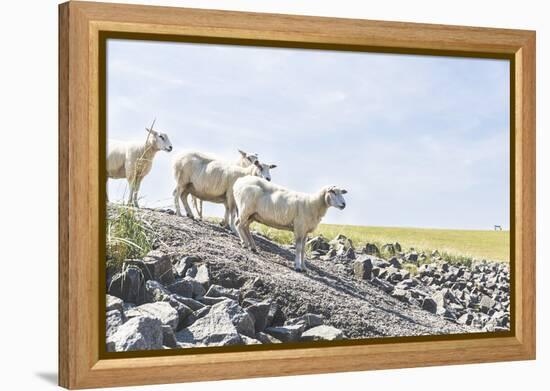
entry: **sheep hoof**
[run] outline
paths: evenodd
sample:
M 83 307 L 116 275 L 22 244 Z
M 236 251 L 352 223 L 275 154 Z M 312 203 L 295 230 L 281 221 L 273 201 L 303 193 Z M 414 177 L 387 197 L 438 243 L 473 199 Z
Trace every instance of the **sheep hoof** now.
M 192 215 L 187 214 L 187 217 L 191 219 L 191 220 L 195 220 L 195 217 Z
M 295 271 L 299 273 L 302 273 L 302 269 L 300 268 L 295 268 Z

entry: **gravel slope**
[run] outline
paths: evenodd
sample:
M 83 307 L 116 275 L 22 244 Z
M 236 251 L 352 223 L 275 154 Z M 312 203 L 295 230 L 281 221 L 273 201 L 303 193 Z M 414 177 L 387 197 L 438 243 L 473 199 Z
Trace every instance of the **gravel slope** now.
M 175 260 L 188 255 L 199 256 L 206 262 L 210 271 L 212 282 L 226 287 L 248 289 L 255 280 L 254 289 L 261 296 L 275 299 L 288 319 L 310 312 L 324 315 L 326 323 L 342 330 L 347 338 L 381 337 L 388 336 L 411 336 L 474 332 L 479 330 L 447 321 L 442 318 L 395 299 L 367 281 L 358 281 L 353 278 L 349 266 L 321 260 L 308 261 L 309 273 L 298 273 L 293 270 L 294 253 L 260 236 L 254 236 L 259 250 L 258 255 L 241 248 L 238 238 L 215 224 L 175 216 L 169 211 L 142 209 L 138 212 L 151 224 L 160 237 L 154 246 L 169 254 Z

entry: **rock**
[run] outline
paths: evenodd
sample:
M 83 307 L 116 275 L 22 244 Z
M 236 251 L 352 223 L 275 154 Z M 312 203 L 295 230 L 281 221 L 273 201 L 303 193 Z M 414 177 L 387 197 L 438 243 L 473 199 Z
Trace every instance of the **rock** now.
M 267 326 L 282 326 L 286 320 L 286 316 L 277 303 L 273 302 L 272 301 L 270 308 L 267 319 Z
M 168 285 L 167 289 L 172 293 L 180 296 L 189 298 L 193 297 L 193 292 L 194 294 L 193 287 L 194 289 L 193 283 L 189 280 L 184 279 L 180 279 L 172 284 Z
M 187 272 L 190 268 L 194 266 L 193 258 L 188 256 L 186 256 L 177 261 L 173 266 L 175 275 L 176 277 L 180 277 L 182 278 L 186 276 Z
M 400 243 L 396 242 L 395 241 L 394 246 L 396 252 L 400 252 L 402 251 L 402 247 L 401 247 Z
M 107 339 L 111 335 L 115 333 L 118 328 L 125 322 L 125 318 L 123 312 L 117 309 L 113 309 L 106 312 L 106 331 Z
M 174 282 L 175 280 L 171 263 L 169 258 L 165 254 L 158 250 L 152 250 L 141 260 L 128 260 L 124 262 L 124 264 L 138 266 L 142 271 L 143 275 L 146 280 L 150 280 L 150 279 L 158 281 L 164 285 L 168 285 Z
M 306 313 L 306 314 L 296 318 L 288 319 L 284 324 L 284 326 L 288 326 L 299 325 L 303 327 L 302 331 L 310 329 L 310 328 L 319 326 L 323 324 L 324 320 L 323 316 L 311 313 Z
M 163 345 L 172 348 L 176 348 L 179 346 L 178 345 L 174 331 L 171 327 L 167 325 L 163 325 L 162 327 L 163 339 Z
M 197 320 L 191 325 L 183 329 L 176 334 L 177 339 L 179 343 L 191 343 L 195 345 L 218 346 L 232 345 L 243 343 L 239 333 L 253 338 L 255 336 L 254 327 L 254 323 L 249 314 L 238 305 L 238 303 L 232 300 L 225 300 L 211 307 L 209 312 L 203 317 Z
M 405 255 L 405 260 L 410 263 L 417 263 L 418 261 L 418 255 L 416 252 L 412 252 Z
M 342 331 L 338 329 L 331 326 L 325 325 L 319 325 L 321 326 L 314 327 L 302 333 L 300 340 L 305 341 L 322 341 L 320 340 L 330 341 L 343 340 L 343 335 Z
M 209 272 L 207 267 L 204 263 L 203 265 L 201 265 L 197 268 L 197 272 L 194 278 L 195 281 L 202 285 L 204 289 L 208 289 L 210 285 L 210 277 Z
M 438 308 L 436 303 L 432 298 L 428 297 L 424 299 L 422 303 L 422 309 L 435 314 L 436 312 L 437 314 L 437 308 Z
M 168 325 L 176 331 L 179 321 L 179 314 L 169 303 L 165 302 L 156 302 L 154 303 L 147 303 L 136 307 L 126 312 L 126 316 L 129 318 L 140 317 L 148 317 L 152 318 L 157 319 L 164 325 Z
M 270 344 L 281 343 L 281 341 L 272 336 L 268 334 L 263 332 L 258 332 L 260 333 L 256 333 L 255 338 L 263 344 Z
M 363 253 L 363 254 L 379 256 L 380 255 L 380 251 L 376 245 L 372 243 L 366 243 L 362 251 Z
M 195 298 L 204 296 L 206 293 L 206 289 L 201 282 L 200 282 L 193 278 L 187 277 L 186 276 L 183 280 L 188 282 L 191 284 L 192 288 L 192 297 Z
M 153 280 L 148 280 L 145 284 L 145 291 L 146 301 L 149 302 L 166 301 L 172 293 L 161 284 L 157 281 Z
M 262 301 L 260 302 L 256 302 L 246 307 L 246 309 L 251 316 L 253 317 L 254 321 L 254 327 L 256 333 L 261 332 L 267 327 L 268 317 L 269 311 L 271 307 L 271 303 L 268 301 Z
M 121 312 L 123 312 L 123 302 L 120 298 L 107 294 L 106 297 L 106 311 L 108 312 L 112 310 L 117 310 Z
M 206 305 L 214 305 L 222 302 L 226 300 L 232 300 L 224 296 L 216 297 L 203 296 L 203 297 L 198 298 L 198 300 Z
M 262 343 L 258 340 L 254 338 L 249 337 L 245 335 L 242 335 L 240 336 L 243 344 L 246 345 L 255 345 L 260 344 Z
M 445 296 L 446 292 L 442 291 L 437 291 L 439 292 L 435 292 L 432 296 L 432 298 L 436 305 L 436 309 L 435 313 L 441 315 L 445 314 Z
M 382 246 L 382 251 L 387 253 L 391 255 L 395 255 L 396 251 L 395 245 L 391 243 L 387 243 Z
M 145 279 L 140 268 L 132 265 L 125 265 L 120 273 L 114 275 L 109 286 L 108 293 L 121 299 L 125 302 L 140 304 L 145 303 Z
M 182 323 L 180 323 L 179 328 L 180 330 L 185 327 L 187 327 L 191 325 L 197 320 L 207 315 L 209 312 L 211 308 L 210 306 L 206 306 L 198 310 L 194 311 L 184 319 Z
M 294 342 L 299 340 L 302 330 L 302 325 L 293 325 L 291 326 L 281 326 L 269 327 L 265 329 L 265 333 L 266 333 L 283 342 Z
M 491 308 L 495 305 L 495 301 L 488 296 L 484 295 L 481 299 L 480 304 L 480 308 L 483 313 L 488 313 Z
M 403 302 L 408 302 L 409 300 L 409 294 L 407 291 L 400 289 L 394 289 L 390 296 L 392 296 L 397 299 Z
M 371 280 L 372 276 L 373 263 L 369 257 L 361 257 L 353 262 L 353 266 L 354 274 L 355 278 L 362 280 Z
M 210 286 L 209 290 L 207 291 L 206 296 L 211 297 L 226 297 L 236 301 L 238 301 L 240 296 L 240 291 L 237 289 L 225 288 L 219 285 L 214 285 Z
M 473 319 L 473 315 L 470 313 L 466 313 L 464 314 L 458 318 L 457 323 L 467 325 L 471 325 Z
M 440 255 L 440 254 L 437 250 L 433 250 L 431 253 L 431 257 L 436 258 L 434 257 L 439 257 Z
M 397 257 L 392 257 L 389 261 L 390 265 L 395 268 L 397 269 L 401 269 L 402 268 L 402 264 L 401 263 L 398 259 Z
M 192 309 L 179 300 L 181 297 L 175 294 L 170 296 L 165 300 L 178 312 L 178 324 L 177 329 L 179 329 L 183 323 L 186 318 L 193 313 Z
M 330 249 L 330 246 L 327 240 L 321 235 L 313 238 L 308 241 L 307 244 L 313 253 L 313 251 L 315 251 L 322 255 L 326 254 Z
M 393 291 L 394 287 L 392 284 L 377 277 L 374 277 L 371 282 L 376 286 L 383 290 L 383 291 L 387 293 L 391 293 Z
M 174 298 L 191 309 L 191 310 L 195 311 L 205 307 L 205 304 L 191 298 L 179 296 L 180 295 L 172 295 L 173 299 Z
M 163 348 L 163 337 L 162 324 L 160 320 L 148 317 L 139 316 L 129 320 L 118 328 L 115 333 L 109 336 L 107 340 L 107 351 L 123 351 L 157 350 Z

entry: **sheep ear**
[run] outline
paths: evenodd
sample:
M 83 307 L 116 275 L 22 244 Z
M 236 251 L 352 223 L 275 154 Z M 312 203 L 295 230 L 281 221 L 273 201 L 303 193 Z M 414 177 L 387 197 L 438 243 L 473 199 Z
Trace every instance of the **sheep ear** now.
M 277 165 L 273 164 L 272 164 L 268 166 L 270 167 L 268 168 L 273 169 L 277 167 Z
M 262 167 L 260 162 L 258 161 L 260 160 L 256 160 L 252 163 L 254 163 L 254 165 L 261 169 Z
M 157 135 L 157 132 L 149 128 L 145 128 L 147 132 L 153 135 Z
M 244 157 L 248 156 L 247 155 L 245 152 L 239 149 L 238 148 L 238 152 Z

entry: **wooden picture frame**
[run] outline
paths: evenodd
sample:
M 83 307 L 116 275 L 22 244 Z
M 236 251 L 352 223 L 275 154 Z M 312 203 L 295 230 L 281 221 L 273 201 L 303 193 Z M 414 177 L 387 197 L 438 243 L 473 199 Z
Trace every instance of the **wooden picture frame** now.
M 304 374 L 531 359 L 535 357 L 535 32 L 531 31 L 267 14 L 82 2 L 71 2 L 59 5 L 59 385 L 68 388 L 85 388 Z M 101 202 L 103 194 L 101 152 L 105 148 L 99 136 L 106 129 L 98 114 L 106 103 L 99 98 L 104 87 L 98 82 L 100 75 L 101 35 L 106 32 L 142 34 L 150 39 L 171 40 L 192 37 L 194 41 L 273 46 L 475 57 L 502 58 L 511 60 L 511 115 L 512 123 L 511 186 L 513 193 L 511 224 L 513 311 L 514 322 L 511 332 L 497 338 L 482 335 L 475 338 L 447 338 L 331 346 L 268 350 L 125 358 L 103 358 L 100 353 L 100 297 L 105 295 L 98 261 L 101 257 Z

